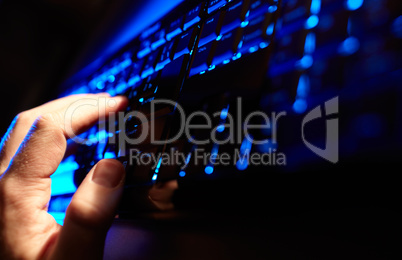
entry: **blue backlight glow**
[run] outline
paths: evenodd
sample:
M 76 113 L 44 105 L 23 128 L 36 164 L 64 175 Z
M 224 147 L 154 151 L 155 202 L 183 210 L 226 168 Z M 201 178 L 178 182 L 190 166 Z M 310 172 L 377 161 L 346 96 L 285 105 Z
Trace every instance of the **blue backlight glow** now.
M 239 171 L 243 171 L 247 169 L 249 164 L 248 165 L 248 161 L 247 158 L 240 158 L 236 163 L 236 167 Z
M 346 56 L 351 55 L 355 53 L 359 50 L 360 46 L 360 43 L 358 39 L 354 37 L 349 37 L 344 41 L 342 42 L 338 49 L 338 52 L 343 55 Z
M 277 10 L 277 6 L 276 5 L 272 5 L 274 6 L 270 6 L 268 9 L 268 12 L 271 13 L 275 12 Z
M 320 12 L 321 8 L 321 0 L 312 0 L 311 6 L 310 8 L 310 12 L 313 14 L 318 14 Z
M 306 100 L 302 99 L 298 99 L 294 102 L 293 106 L 293 110 L 297 113 L 300 114 L 304 113 L 307 109 L 307 104 Z
M 223 121 L 224 120 L 227 118 L 229 109 L 229 105 L 226 109 L 225 107 L 221 112 L 220 117 Z
M 308 75 L 304 74 L 300 77 L 297 89 L 297 96 L 301 98 L 305 98 L 307 97 L 310 90 L 310 80 Z
M 212 166 L 207 166 L 205 169 L 205 173 L 209 175 L 213 173 L 214 169 Z
M 316 38 L 315 33 L 311 32 L 306 37 L 304 49 L 304 52 L 308 54 L 312 54 L 315 50 L 316 44 Z
M 365 0 L 347 0 L 346 3 L 346 8 L 349 10 L 353 11 L 358 9 L 363 5 L 364 1 Z
M 317 15 L 314 15 L 310 16 L 307 20 L 305 24 L 305 29 L 311 29 L 317 26 L 319 22 L 319 19 Z
M 221 133 L 224 132 L 225 128 L 225 126 L 223 125 L 221 125 L 217 127 L 217 131 Z
M 186 172 L 184 171 L 180 171 L 179 176 L 181 177 L 185 177 L 186 176 Z
M 314 61 L 312 56 L 310 55 L 305 55 L 304 57 L 297 62 L 297 66 L 302 69 L 306 69 L 310 68 L 313 64 Z

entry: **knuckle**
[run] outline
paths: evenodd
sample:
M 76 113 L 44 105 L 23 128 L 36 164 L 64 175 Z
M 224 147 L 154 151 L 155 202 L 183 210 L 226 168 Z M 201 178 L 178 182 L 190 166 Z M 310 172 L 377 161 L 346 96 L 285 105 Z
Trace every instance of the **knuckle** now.
M 33 114 L 30 110 L 28 110 L 20 113 L 16 116 L 14 120 L 16 123 L 17 124 L 28 125 L 32 124 L 32 123 L 35 119 L 34 115 Z

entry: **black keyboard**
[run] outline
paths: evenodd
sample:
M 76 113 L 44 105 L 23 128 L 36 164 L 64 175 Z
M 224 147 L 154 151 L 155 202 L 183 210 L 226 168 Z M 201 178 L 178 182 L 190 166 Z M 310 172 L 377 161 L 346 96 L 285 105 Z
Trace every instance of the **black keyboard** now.
M 374 1 L 300 0 L 212 0 L 208 1 L 186 1 L 162 19 L 151 26 L 91 74 L 64 85 L 63 96 L 78 93 L 94 93 L 107 92 L 113 95 L 124 95 L 129 98 L 124 127 L 111 121 L 96 126 L 80 137 L 88 141 L 78 145 L 77 152 L 64 163 L 54 180 L 62 179 L 64 169 L 77 187 L 97 161 L 106 158 L 118 159 L 127 167 L 126 190 L 120 210 L 121 217 L 137 212 L 166 209 L 165 207 L 139 198 L 147 197 L 150 191 L 173 181 L 179 184 L 174 196 L 174 206 L 180 208 L 228 204 L 237 207 L 258 208 L 253 196 L 263 198 L 292 189 L 296 194 L 301 188 L 297 184 L 314 178 L 303 173 L 323 170 L 328 172 L 337 171 L 352 161 L 364 161 L 375 153 L 388 158 L 399 151 L 402 142 L 396 121 L 402 111 L 399 102 L 401 95 L 402 64 L 401 53 L 402 36 L 401 3 L 389 0 Z M 161 157 L 152 164 L 133 163 L 130 159 L 134 152 L 142 155 L 181 154 L 180 163 L 163 163 Z M 148 135 L 142 142 L 134 144 L 114 142 L 126 138 L 134 141 L 146 128 L 138 117 L 138 111 L 155 125 L 154 137 L 161 143 L 156 145 Z M 49 209 L 58 212 L 75 187 L 54 195 Z M 328 128 L 335 129 L 331 134 L 338 134 L 339 157 L 325 150 L 332 140 L 327 140 Z M 192 115 L 191 124 L 205 126 L 191 129 L 177 137 L 182 124 L 182 114 Z M 270 193 L 255 190 L 267 181 L 270 187 Z M 204 151 L 209 159 L 197 163 L 198 151 Z M 228 163 L 215 163 L 222 154 L 229 155 Z M 308 120 L 323 118 L 303 128 Z M 245 120 L 255 126 L 244 129 Z M 153 103 L 167 98 L 171 103 Z M 255 156 L 255 162 L 248 160 L 250 155 Z M 194 140 L 210 140 L 195 144 Z M 257 145 L 253 141 L 268 140 Z M 171 139 L 175 141 L 166 143 L 161 142 Z M 325 121 L 325 111 L 329 120 Z

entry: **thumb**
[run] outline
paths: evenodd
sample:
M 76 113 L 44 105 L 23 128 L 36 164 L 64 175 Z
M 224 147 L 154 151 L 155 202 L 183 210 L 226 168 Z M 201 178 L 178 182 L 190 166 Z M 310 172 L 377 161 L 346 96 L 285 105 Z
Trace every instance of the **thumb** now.
M 115 212 L 121 196 L 123 188 L 123 183 L 125 172 L 123 165 L 116 160 L 102 160 L 91 170 L 76 192 L 67 210 L 66 215 L 65 222 L 50 258 L 53 259 L 102 259 L 105 239 L 109 228 L 115 216 Z

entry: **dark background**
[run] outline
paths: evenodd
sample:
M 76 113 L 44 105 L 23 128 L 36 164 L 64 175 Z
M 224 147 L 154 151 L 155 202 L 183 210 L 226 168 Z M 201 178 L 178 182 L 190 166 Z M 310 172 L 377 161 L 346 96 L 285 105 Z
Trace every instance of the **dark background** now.
M 94 0 L 82 1 L 78 0 L 68 1 L 45 0 L 41 1 L 13 1 L 0 1 L 0 68 L 1 108 L 2 114 L 0 132 L 3 135 L 14 116 L 23 111 L 39 105 L 57 96 L 57 87 L 65 76 L 74 59 L 83 47 L 86 42 L 104 16 L 105 8 L 114 1 L 105 0 L 93 1 Z
M 3 136 L 12 120 L 18 113 L 37 106 L 57 97 L 60 84 L 75 72 L 90 61 L 114 38 L 116 23 L 120 23 L 131 17 L 128 11 L 138 9 L 145 5 L 147 1 L 108 0 L 0 0 L 0 95 L 2 99 L 0 108 L 3 112 L 0 122 L 0 136 Z M 89 53 L 85 57 L 84 53 Z

